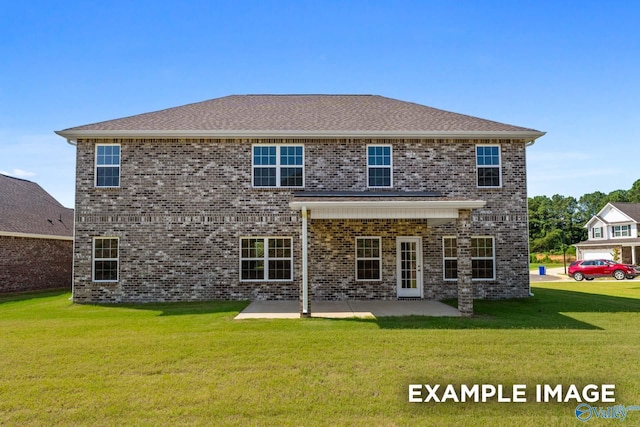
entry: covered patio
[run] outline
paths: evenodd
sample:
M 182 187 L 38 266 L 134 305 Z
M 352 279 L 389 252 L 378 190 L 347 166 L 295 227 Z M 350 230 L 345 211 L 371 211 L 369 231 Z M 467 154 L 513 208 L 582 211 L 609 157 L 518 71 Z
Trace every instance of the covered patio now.
M 326 318 L 373 318 L 397 316 L 410 316 L 457 317 L 461 316 L 460 312 L 455 308 L 441 302 L 429 300 L 411 301 L 355 301 L 312 301 L 313 311 L 309 317 Z M 236 320 L 249 319 L 287 319 L 300 318 L 300 301 L 254 301 L 235 317 Z
M 302 246 L 302 278 L 298 316 L 310 317 L 325 313 L 320 300 L 333 300 L 333 296 L 311 294 L 310 287 L 313 279 L 309 276 L 309 262 L 316 263 L 328 253 L 332 252 L 331 248 L 325 252 L 319 251 L 316 243 L 310 242 L 310 221 L 328 221 L 332 229 L 324 232 L 323 236 L 339 236 L 346 227 L 345 221 L 400 220 L 417 220 L 424 226 L 432 227 L 449 223 L 455 223 L 454 233 L 457 243 L 457 294 L 459 311 L 455 315 L 469 316 L 473 315 L 473 285 L 471 279 L 471 210 L 484 207 L 486 202 L 482 200 L 447 198 L 438 193 L 424 192 L 311 192 L 304 191 L 295 193 L 290 205 L 292 210 L 300 211 L 302 220 L 301 240 Z M 395 277 L 397 284 L 397 293 L 370 297 L 365 301 L 357 301 L 363 297 L 357 295 L 344 298 L 340 303 L 342 308 L 336 308 L 333 312 L 348 313 L 348 318 L 360 312 L 360 303 L 393 303 L 387 307 L 411 307 L 404 298 L 417 300 L 426 304 L 434 301 L 425 301 L 422 238 L 414 229 L 405 229 L 386 238 L 394 238 L 396 252 L 393 263 L 397 265 L 396 275 L 388 274 L 387 279 Z M 353 273 L 344 270 L 342 276 L 336 276 L 327 282 L 332 284 Z M 411 311 L 404 315 L 424 313 L 423 306 L 415 304 L 416 313 Z M 374 316 L 373 312 L 365 308 L 361 311 Z M 404 301 L 389 301 L 390 296 Z M 382 282 L 381 277 L 376 277 L 377 281 Z M 365 236 L 372 233 L 363 232 Z M 315 254 L 309 254 L 315 249 Z

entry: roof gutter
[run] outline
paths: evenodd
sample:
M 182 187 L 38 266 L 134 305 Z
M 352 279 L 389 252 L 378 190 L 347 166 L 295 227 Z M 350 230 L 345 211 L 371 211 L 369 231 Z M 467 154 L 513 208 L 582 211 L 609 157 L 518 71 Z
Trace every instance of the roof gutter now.
M 545 135 L 547 133 L 545 132 L 538 132 L 538 136 L 536 136 L 525 142 L 525 147 L 530 147 L 534 145 L 536 139 Z
M 208 137 L 217 138 L 315 138 L 320 139 L 349 138 L 408 138 L 431 139 L 515 139 L 524 140 L 528 146 L 546 133 L 532 130 L 522 131 L 357 131 L 335 131 L 331 130 L 323 131 L 291 130 L 64 130 L 54 132 L 67 139 L 70 144 L 75 145 L 78 139 L 94 138 L 98 139 L 109 138 L 198 138 Z
M 60 136 L 61 136 L 67 140 L 67 143 L 73 146 L 77 146 L 77 138 L 75 138 L 69 135 L 68 137 L 65 131 L 56 131 L 54 132 Z
M 28 233 L 14 232 L 10 232 L 0 231 L 0 236 L 11 237 L 30 238 L 41 239 L 56 240 L 60 240 L 73 241 L 75 237 L 71 236 L 53 235 L 40 234 Z

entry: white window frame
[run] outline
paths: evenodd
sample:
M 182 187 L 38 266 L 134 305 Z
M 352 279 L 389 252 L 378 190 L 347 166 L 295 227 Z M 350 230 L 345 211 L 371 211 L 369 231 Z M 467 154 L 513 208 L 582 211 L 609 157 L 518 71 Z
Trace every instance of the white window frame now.
M 117 143 L 100 143 L 95 145 L 94 166 L 94 188 L 120 188 L 121 184 L 122 176 L 122 149 L 121 144 Z M 119 147 L 119 163 L 117 164 L 118 170 L 118 185 L 116 186 L 98 185 L 98 168 L 116 167 L 116 165 L 98 165 L 98 147 L 105 147 L 107 146 L 115 146 Z
M 357 236 L 355 239 L 355 280 L 358 282 L 382 282 L 382 240 L 380 236 Z M 379 265 L 378 272 L 378 279 L 359 278 L 358 273 L 358 261 L 366 261 L 369 260 L 377 260 Z M 378 257 L 358 257 L 358 241 L 363 239 L 378 241 Z
M 485 188 L 483 189 L 492 188 L 502 188 L 503 184 L 502 169 L 502 152 L 500 144 L 476 144 L 474 148 L 474 153 L 476 165 L 476 184 L 477 188 Z M 478 162 L 478 151 L 477 153 L 479 147 L 498 147 L 498 165 L 479 165 Z M 479 170 L 482 168 L 497 168 L 498 170 L 499 183 L 497 186 L 479 185 Z
M 472 242 L 471 246 L 471 250 L 473 253 L 473 239 L 491 239 L 491 250 L 492 256 L 488 257 L 475 257 L 471 256 L 472 264 L 474 260 L 492 260 L 492 277 L 488 278 L 472 278 L 472 280 L 481 281 L 491 281 L 496 280 L 496 259 L 495 242 L 495 238 L 492 236 L 472 236 L 471 238 Z M 472 272 L 473 270 L 473 264 L 472 266 Z
M 393 188 L 394 183 L 393 182 L 393 146 L 390 144 L 368 144 L 366 147 L 366 153 L 365 151 L 366 159 L 366 180 L 367 188 Z M 369 147 L 388 147 L 389 149 L 390 165 L 369 165 Z M 389 169 L 390 177 L 390 186 L 371 186 L 369 181 L 370 177 L 370 169 Z
M 612 237 L 615 238 L 620 238 L 631 237 L 631 225 L 627 224 L 625 225 L 616 225 L 612 226 Z M 625 233 L 626 230 L 626 235 Z
M 601 227 L 593 227 L 592 230 L 592 238 L 595 239 L 602 239 L 603 237 L 603 228 Z M 596 234 L 596 229 L 599 232 L 597 233 Z
M 443 236 L 442 246 L 443 266 L 443 281 L 457 281 L 457 265 L 456 268 L 456 278 L 446 278 L 446 260 L 455 260 L 457 263 L 457 238 L 454 236 Z M 452 256 L 446 256 L 446 252 L 445 241 L 450 240 L 456 241 L 454 242 L 453 247 L 455 250 L 455 256 L 451 257 Z
M 120 265 L 119 260 L 120 251 L 119 238 L 112 236 L 100 236 L 92 238 L 92 282 L 103 283 L 114 283 L 118 282 L 120 278 L 119 273 L 119 269 Z M 116 261 L 116 280 L 97 280 L 95 275 L 96 271 L 95 266 L 97 261 Z M 96 246 L 96 240 L 116 240 L 117 244 L 117 258 L 98 258 L 95 256 Z
M 239 278 L 240 282 L 292 282 L 294 270 L 293 267 L 293 253 L 294 249 L 293 244 L 293 238 L 289 236 L 244 236 L 239 238 Z M 256 261 L 260 260 L 264 262 L 264 273 L 262 279 L 244 279 L 242 275 L 242 261 Z M 288 260 L 290 263 L 290 279 L 269 279 L 269 261 L 276 261 L 278 260 Z M 263 257 L 251 257 L 243 258 L 242 253 L 242 241 L 249 240 L 263 240 L 264 244 L 264 253 Z M 289 240 L 290 245 L 290 257 L 275 257 L 271 258 L 269 255 L 269 240 L 271 239 Z
M 267 144 L 258 143 L 252 144 L 251 151 L 251 161 L 252 165 L 251 170 L 251 186 L 258 189 L 265 188 L 273 189 L 274 188 L 290 188 L 301 189 L 305 187 L 305 146 L 302 144 Z M 254 148 L 256 147 L 276 147 L 276 165 L 255 165 Z M 284 186 L 280 185 L 281 181 L 281 168 L 302 168 L 302 186 Z M 276 168 L 276 186 L 259 186 L 255 185 L 255 172 L 256 168 Z M 281 151 L 283 147 L 298 147 L 302 149 L 302 165 L 281 165 Z
M 442 263 L 443 269 L 443 281 L 454 282 L 458 280 L 457 278 L 445 278 L 445 260 L 458 260 L 457 253 L 457 237 L 453 236 L 444 236 L 442 241 L 443 259 Z M 495 236 L 478 235 L 480 236 L 471 236 L 471 240 L 478 239 L 491 239 L 492 245 L 492 257 L 471 257 L 472 265 L 474 260 L 492 260 L 492 278 L 473 278 L 472 276 L 472 281 L 492 281 L 496 280 L 496 261 L 495 240 Z M 454 257 L 444 257 L 445 243 L 444 245 L 446 239 L 451 239 L 455 240 L 456 256 Z

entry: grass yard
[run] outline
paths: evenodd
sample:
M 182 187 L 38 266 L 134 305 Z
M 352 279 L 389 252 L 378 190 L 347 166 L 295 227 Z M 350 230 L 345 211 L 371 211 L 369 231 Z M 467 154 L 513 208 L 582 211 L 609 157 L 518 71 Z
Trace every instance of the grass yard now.
M 575 418 L 576 403 L 535 403 L 535 384 L 569 385 L 616 384 L 616 404 L 640 406 L 640 281 L 536 283 L 533 299 L 504 301 L 475 301 L 476 316 L 472 319 L 411 317 L 358 320 L 303 319 L 297 320 L 231 320 L 246 303 L 224 302 L 144 305 L 109 307 L 71 304 L 69 294 L 54 292 L 0 297 L 0 425 L 323 425 L 412 426 L 545 425 L 640 425 L 640 412 L 629 412 L 625 421 L 592 419 L 584 424 Z M 528 403 L 408 403 L 408 385 L 413 383 L 466 385 L 481 384 L 526 384 Z
M 529 266 L 529 270 L 532 271 L 538 271 L 539 266 L 545 266 L 547 269 L 554 268 L 564 267 L 564 264 L 562 262 L 558 263 L 550 262 L 537 262 L 535 263 L 530 263 Z M 567 262 L 567 269 L 570 263 L 571 262 Z

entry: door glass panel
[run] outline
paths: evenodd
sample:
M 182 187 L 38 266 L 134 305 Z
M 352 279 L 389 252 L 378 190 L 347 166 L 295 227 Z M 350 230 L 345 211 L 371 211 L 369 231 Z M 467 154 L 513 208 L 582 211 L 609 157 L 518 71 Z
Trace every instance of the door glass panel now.
M 401 242 L 401 287 L 404 289 L 417 289 L 417 248 L 415 242 Z

